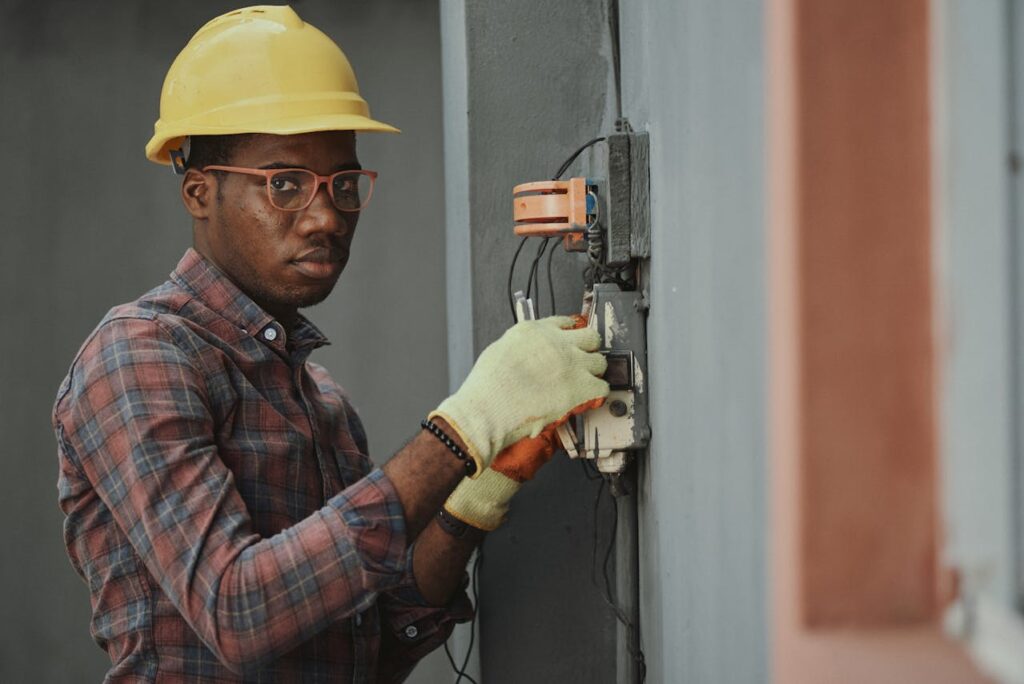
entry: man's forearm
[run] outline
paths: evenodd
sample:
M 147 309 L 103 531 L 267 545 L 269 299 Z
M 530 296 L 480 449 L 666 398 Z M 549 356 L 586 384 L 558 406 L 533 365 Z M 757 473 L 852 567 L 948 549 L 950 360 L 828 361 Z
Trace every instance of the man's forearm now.
M 407 543 L 411 544 L 428 524 L 457 485 L 466 474 L 465 464 L 432 434 L 422 431 L 390 460 L 382 469 L 394 486 L 403 508 L 407 532 Z M 456 432 L 441 419 L 435 419 L 436 423 L 466 451 L 466 446 L 458 437 Z
M 433 605 L 446 605 L 459 588 L 466 566 L 473 551 L 484 537 L 484 532 L 470 526 L 464 536 L 456 537 L 443 530 L 435 518 L 422 533 L 414 550 L 413 567 L 417 586 L 423 598 Z

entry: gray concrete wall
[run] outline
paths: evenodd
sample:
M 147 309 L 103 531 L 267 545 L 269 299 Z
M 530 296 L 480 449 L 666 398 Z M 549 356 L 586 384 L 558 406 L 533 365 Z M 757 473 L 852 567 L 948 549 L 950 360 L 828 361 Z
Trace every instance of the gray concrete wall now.
M 151 133 L 163 77 L 173 57 L 201 23 L 244 2 L 22 2 L 7 0 L 0 7 L 0 145 L 8 162 L 0 167 L 2 246 L 0 250 L 0 302 L 8 332 L 0 341 L 0 431 L 8 447 L 0 465 L 0 517 L 7 522 L 8 545 L 0 558 L 3 624 L 0 628 L 0 682 L 99 681 L 107 659 L 88 636 L 88 594 L 65 557 L 56 497 L 56 458 L 48 417 L 56 388 L 79 344 L 107 309 L 162 282 L 190 241 L 189 224 L 171 173 L 144 160 L 143 146 Z M 375 115 L 404 129 L 401 136 L 360 136 L 363 164 L 382 172 L 373 206 L 361 219 L 353 257 L 334 295 L 309 313 L 335 343 L 314 355 L 351 391 L 368 427 L 372 453 L 379 463 L 417 431 L 417 422 L 447 391 L 439 30 L 436 4 L 411 0 L 331 2 L 295 2 L 299 14 L 340 42 L 353 63 Z M 441 681 L 443 656 L 423 668 L 418 681 Z
M 768 679 L 766 446 L 765 403 L 766 396 L 764 134 L 764 11 L 760 1 L 657 0 L 621 3 L 623 110 L 635 128 L 649 130 L 651 143 L 651 307 L 648 324 L 649 379 L 653 436 L 644 474 L 640 505 L 641 627 L 651 682 L 762 682 Z

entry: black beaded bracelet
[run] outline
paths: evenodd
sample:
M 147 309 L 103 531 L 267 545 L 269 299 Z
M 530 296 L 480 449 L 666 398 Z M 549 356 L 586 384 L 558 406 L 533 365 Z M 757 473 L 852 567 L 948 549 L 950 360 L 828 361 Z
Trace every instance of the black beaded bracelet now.
M 476 462 L 468 455 L 438 426 L 430 420 L 422 420 L 421 427 L 428 431 L 436 437 L 458 458 L 464 462 L 467 476 L 471 476 L 476 473 L 477 469 Z

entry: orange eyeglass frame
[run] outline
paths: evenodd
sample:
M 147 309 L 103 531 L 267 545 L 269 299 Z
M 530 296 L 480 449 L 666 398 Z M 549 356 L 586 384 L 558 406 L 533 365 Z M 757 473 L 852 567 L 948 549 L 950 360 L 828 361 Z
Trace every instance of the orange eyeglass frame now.
M 202 171 L 216 170 L 264 177 L 268 199 L 273 207 L 283 211 L 300 211 L 306 209 L 312 202 L 319 190 L 321 185 L 326 185 L 333 206 L 343 212 L 358 212 L 364 209 L 369 203 L 372 197 L 378 172 L 364 169 L 351 169 L 339 171 L 328 175 L 319 175 L 309 169 L 299 167 L 289 168 L 258 169 L 254 168 L 214 165 L 202 167 Z M 289 208 L 283 208 L 274 203 L 270 185 L 270 180 L 273 175 L 284 172 L 297 172 L 307 173 L 315 177 L 316 184 L 307 201 L 301 207 Z M 358 209 L 348 209 L 340 207 L 334 197 L 333 179 L 345 174 L 366 176 L 370 178 L 370 187 L 365 200 Z

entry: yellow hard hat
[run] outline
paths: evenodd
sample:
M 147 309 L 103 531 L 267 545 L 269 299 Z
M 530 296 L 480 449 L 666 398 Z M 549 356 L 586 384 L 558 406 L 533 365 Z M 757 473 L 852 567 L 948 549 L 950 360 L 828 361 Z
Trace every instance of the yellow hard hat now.
M 397 128 L 370 118 L 368 104 L 360 97 L 354 72 L 343 52 L 329 37 L 300 18 L 289 6 L 253 6 L 229 12 L 208 22 L 192 38 L 172 64 L 165 79 L 160 99 L 160 117 L 145 151 L 148 159 L 163 164 L 171 164 L 170 151 L 181 147 L 187 136 L 249 133 L 290 134 L 334 130 L 399 132 Z

